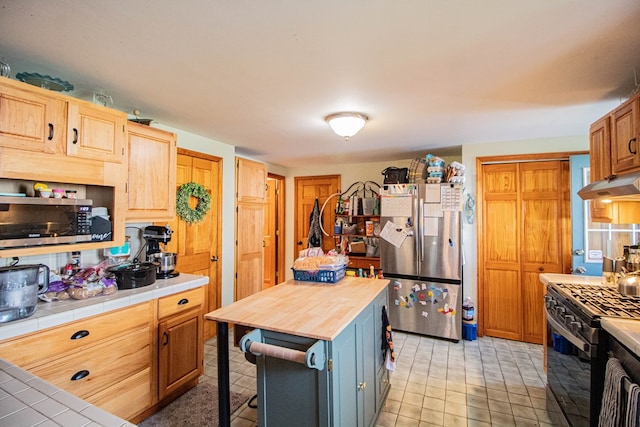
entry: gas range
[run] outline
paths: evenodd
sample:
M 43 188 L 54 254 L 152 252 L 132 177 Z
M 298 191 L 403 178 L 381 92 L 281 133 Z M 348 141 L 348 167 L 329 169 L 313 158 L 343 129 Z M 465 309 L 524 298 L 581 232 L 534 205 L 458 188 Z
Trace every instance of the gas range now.
M 583 351 L 596 352 L 596 346 L 601 340 L 600 317 L 633 318 L 640 319 L 640 297 L 634 296 L 626 296 L 619 293 L 616 288 L 600 285 L 568 283 L 556 283 L 550 282 L 547 286 L 547 292 L 545 296 L 545 304 L 548 321 L 554 324 L 557 329 L 565 329 L 567 334 L 571 334 L 576 337 L 581 337 L 582 344 L 578 345 Z
M 597 319 L 604 316 L 622 318 L 635 318 L 640 319 L 640 296 L 626 296 L 621 294 L 616 288 L 602 285 L 572 284 L 574 283 L 550 283 L 549 286 L 553 288 L 558 294 L 566 299 L 566 302 L 574 306 L 591 319 Z

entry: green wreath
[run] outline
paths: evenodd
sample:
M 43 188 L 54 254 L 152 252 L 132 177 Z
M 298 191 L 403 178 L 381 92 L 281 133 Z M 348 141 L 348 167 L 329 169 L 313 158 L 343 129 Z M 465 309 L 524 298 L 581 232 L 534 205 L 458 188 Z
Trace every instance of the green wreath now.
M 188 182 L 190 183 L 183 184 L 178 188 L 176 196 L 176 212 L 179 217 L 188 223 L 196 223 L 201 221 L 211 208 L 211 196 L 205 188 L 204 186 L 194 182 Z M 193 209 L 189 206 L 189 201 L 191 197 L 198 198 L 197 208 Z

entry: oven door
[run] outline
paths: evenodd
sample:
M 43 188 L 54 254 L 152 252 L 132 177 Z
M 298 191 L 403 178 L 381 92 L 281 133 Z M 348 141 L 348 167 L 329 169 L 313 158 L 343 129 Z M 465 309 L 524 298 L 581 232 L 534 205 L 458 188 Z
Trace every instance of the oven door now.
M 547 386 L 553 394 L 567 420 L 571 426 L 597 426 L 602 392 L 602 386 L 594 383 L 598 370 L 601 363 L 598 351 L 598 346 L 588 342 L 582 337 L 569 331 L 564 325 L 557 321 L 547 308 Z M 598 389 L 600 396 L 596 397 Z

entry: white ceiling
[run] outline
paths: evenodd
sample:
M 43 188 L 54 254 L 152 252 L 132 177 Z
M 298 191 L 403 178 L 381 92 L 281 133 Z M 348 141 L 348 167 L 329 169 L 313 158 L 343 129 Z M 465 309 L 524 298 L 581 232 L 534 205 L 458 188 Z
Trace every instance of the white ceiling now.
M 76 86 L 70 95 L 89 100 L 94 88 L 104 88 L 114 98 L 114 107 L 129 112 L 138 109 L 141 117 L 236 146 L 238 153 L 285 167 L 331 161 L 344 163 L 405 159 L 447 147 L 476 143 L 587 134 L 588 125 L 627 98 L 635 88 L 634 69 L 640 65 L 640 1 L 636 0 L 213 0 L 0 0 L 0 54 L 11 66 L 13 78 L 18 72 L 36 72 L 60 78 Z M 327 114 L 347 110 L 359 111 L 371 117 L 365 128 L 347 143 L 331 131 L 323 119 Z

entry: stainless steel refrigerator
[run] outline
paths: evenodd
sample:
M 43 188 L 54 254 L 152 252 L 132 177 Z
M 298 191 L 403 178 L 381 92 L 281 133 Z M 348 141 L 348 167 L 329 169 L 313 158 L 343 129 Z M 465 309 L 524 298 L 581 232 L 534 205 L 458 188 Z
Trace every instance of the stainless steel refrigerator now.
M 396 185 L 385 185 L 381 191 L 381 208 L 380 259 L 385 278 L 389 279 L 389 321 L 393 329 L 457 341 L 461 339 L 462 327 L 462 298 L 461 225 L 462 187 L 458 184 L 400 184 Z

